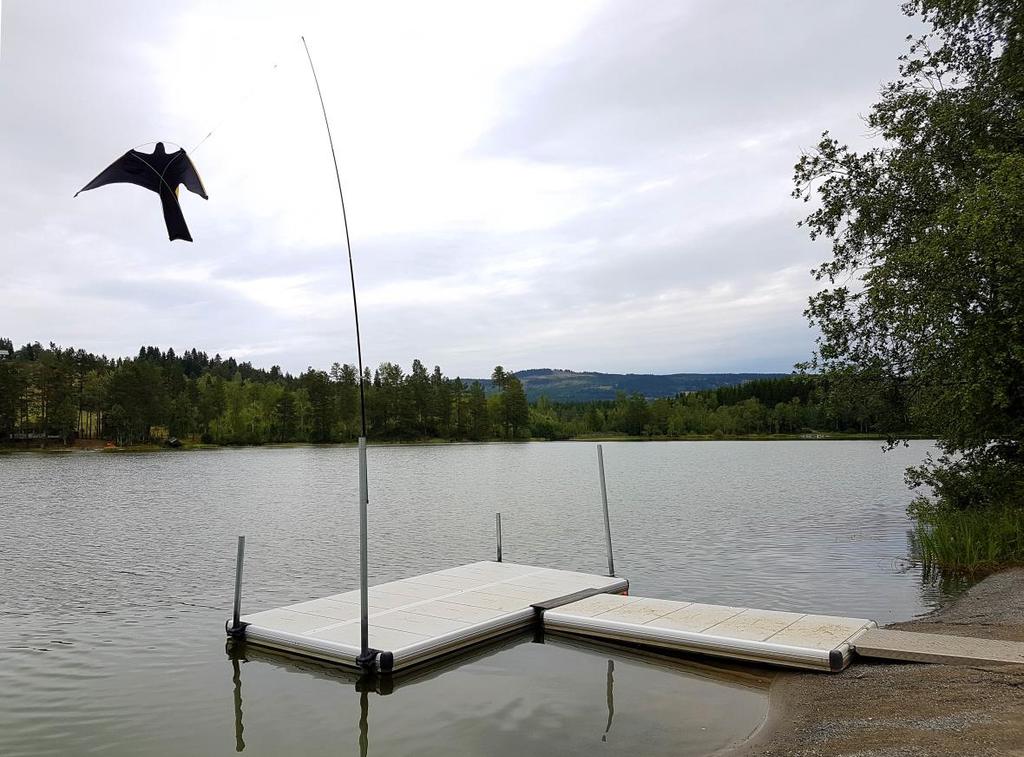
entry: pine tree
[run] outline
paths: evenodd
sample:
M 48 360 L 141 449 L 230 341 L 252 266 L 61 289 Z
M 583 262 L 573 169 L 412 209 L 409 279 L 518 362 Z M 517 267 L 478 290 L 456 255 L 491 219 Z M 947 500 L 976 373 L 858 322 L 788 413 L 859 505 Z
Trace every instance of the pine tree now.
M 517 438 L 529 425 L 529 406 L 523 386 L 519 379 L 513 374 L 507 374 L 505 378 L 505 387 L 503 393 L 503 408 L 505 415 L 505 423 L 509 438 Z

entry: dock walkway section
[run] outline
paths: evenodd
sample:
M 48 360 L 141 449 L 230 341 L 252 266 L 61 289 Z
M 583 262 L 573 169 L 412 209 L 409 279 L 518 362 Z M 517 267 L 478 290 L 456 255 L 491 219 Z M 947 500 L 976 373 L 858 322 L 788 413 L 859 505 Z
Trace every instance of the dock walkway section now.
M 924 633 L 882 629 L 873 629 L 858 637 L 854 645 L 858 655 L 865 657 L 916 662 L 956 664 L 1024 664 L 1024 642 L 1006 641 L 932 633 Z
M 542 611 L 545 631 L 559 631 L 720 657 L 825 671 L 840 671 L 849 664 L 854 643 L 866 631 L 877 626 L 871 620 L 676 601 L 617 595 L 598 595 Z

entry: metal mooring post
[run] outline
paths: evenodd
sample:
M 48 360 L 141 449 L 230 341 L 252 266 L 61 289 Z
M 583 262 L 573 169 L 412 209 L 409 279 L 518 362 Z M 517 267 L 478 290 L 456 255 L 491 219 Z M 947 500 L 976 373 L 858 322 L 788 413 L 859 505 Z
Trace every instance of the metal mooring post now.
M 236 631 L 240 629 L 240 615 L 241 593 L 245 544 L 245 536 L 241 535 L 237 538 L 236 572 L 232 621 L 232 630 Z
M 608 575 L 614 578 L 615 574 L 613 558 L 607 493 L 602 445 L 598 444 L 597 451 L 601 494 L 602 498 L 608 565 Z
M 502 560 L 502 543 L 501 520 L 501 514 L 499 511 L 496 515 L 496 561 L 500 563 Z

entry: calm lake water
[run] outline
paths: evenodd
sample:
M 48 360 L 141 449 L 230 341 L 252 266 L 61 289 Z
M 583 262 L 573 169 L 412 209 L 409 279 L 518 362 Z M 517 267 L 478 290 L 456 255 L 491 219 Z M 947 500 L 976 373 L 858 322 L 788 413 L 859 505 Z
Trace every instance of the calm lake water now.
M 222 629 L 231 607 L 236 534 L 247 535 L 243 608 L 253 611 L 355 588 L 357 573 L 356 450 L 334 447 L 119 454 L 6 454 L 0 463 L 0 754 L 211 755 L 227 754 L 382 755 L 705 754 L 749 735 L 766 715 L 769 671 L 637 655 L 621 649 L 554 638 L 513 637 L 408 679 L 396 679 L 391 692 L 358 692 L 356 678 L 338 670 L 241 647 L 228 651 Z M 878 442 L 668 442 L 604 444 L 617 572 L 631 580 L 631 593 L 647 596 L 869 617 L 884 623 L 926 612 L 942 598 L 904 559 L 909 552 L 903 468 L 923 458 L 927 442 L 883 454 Z M 371 583 L 494 557 L 493 513 L 502 511 L 504 557 L 511 561 L 601 573 L 605 562 L 595 446 L 584 442 L 370 448 Z

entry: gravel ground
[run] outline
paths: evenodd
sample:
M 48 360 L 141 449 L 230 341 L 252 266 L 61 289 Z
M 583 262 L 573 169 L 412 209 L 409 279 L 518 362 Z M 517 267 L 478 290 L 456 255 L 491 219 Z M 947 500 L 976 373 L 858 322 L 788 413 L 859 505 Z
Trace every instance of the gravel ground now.
M 873 663 L 860 660 L 839 674 L 780 673 L 772 683 L 768 719 L 751 739 L 731 752 L 735 757 L 761 755 L 846 755 L 852 757 L 918 757 L 922 755 L 1014 755 L 1024 757 L 1024 665 L 939 665 L 908 663 Z M 946 607 L 921 618 L 887 627 L 902 630 L 1024 641 L 1024 569 L 1012 569 L 986 578 Z

